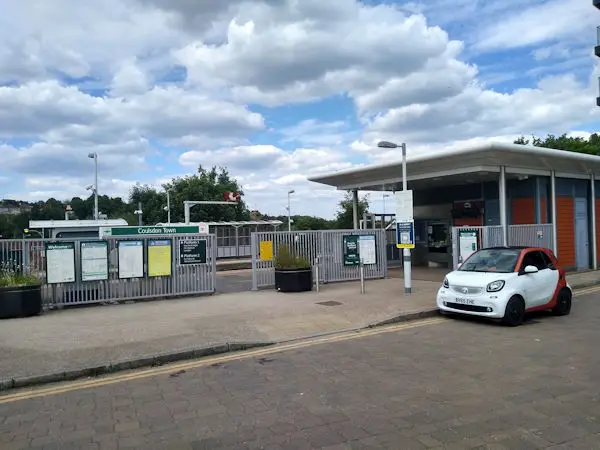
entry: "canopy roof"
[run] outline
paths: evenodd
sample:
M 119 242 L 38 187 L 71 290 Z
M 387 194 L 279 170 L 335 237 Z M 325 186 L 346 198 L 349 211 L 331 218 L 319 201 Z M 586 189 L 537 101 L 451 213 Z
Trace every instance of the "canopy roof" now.
M 515 178 L 525 175 L 535 175 L 550 176 L 551 170 L 555 171 L 557 177 L 588 178 L 592 173 L 600 177 L 600 156 L 539 147 L 515 144 L 490 143 L 461 149 L 441 151 L 437 153 L 407 158 L 407 179 L 412 190 L 434 185 L 448 185 L 467 184 L 498 179 L 499 166 L 506 166 L 507 178 Z M 402 181 L 402 161 L 394 161 L 389 163 L 344 170 L 332 173 L 308 178 L 311 181 L 335 187 L 341 190 L 357 189 L 368 190 L 393 190 L 398 188 Z

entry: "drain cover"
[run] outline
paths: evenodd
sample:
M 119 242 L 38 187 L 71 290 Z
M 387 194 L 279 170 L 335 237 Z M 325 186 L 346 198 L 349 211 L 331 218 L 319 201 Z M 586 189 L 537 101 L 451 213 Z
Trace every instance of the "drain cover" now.
M 342 304 L 341 302 L 333 301 L 327 301 L 323 302 L 318 302 L 315 304 L 326 306 L 337 306 Z

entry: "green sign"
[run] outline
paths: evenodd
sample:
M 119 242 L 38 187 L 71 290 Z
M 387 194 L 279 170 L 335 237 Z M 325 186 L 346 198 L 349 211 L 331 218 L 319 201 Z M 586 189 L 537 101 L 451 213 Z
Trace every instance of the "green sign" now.
M 182 239 L 179 243 L 179 248 L 180 264 L 184 265 L 205 264 L 207 261 L 206 240 L 202 239 Z
M 117 227 L 105 228 L 101 229 L 101 236 L 145 236 L 164 235 L 187 234 L 200 234 L 200 227 L 196 225 L 191 225 L 187 226 L 139 226 Z
M 359 243 L 359 236 L 355 235 L 348 235 L 343 237 L 343 260 L 344 266 L 355 266 L 360 264 Z

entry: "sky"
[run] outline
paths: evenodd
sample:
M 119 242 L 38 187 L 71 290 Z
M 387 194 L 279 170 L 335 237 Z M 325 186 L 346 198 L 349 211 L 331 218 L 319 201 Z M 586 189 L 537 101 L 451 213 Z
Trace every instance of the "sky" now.
M 194 173 L 198 166 L 224 165 L 240 183 L 250 207 L 272 215 L 286 214 L 287 192 L 293 188 L 292 213 L 334 217 L 342 192 L 307 181 L 307 177 L 362 165 L 398 160 L 397 151 L 376 148 L 377 141 L 407 142 L 408 157 L 491 140 L 511 142 L 519 136 L 571 133 L 584 136 L 599 129 L 600 110 L 594 102 L 598 94 L 598 59 L 593 54 L 600 14 L 588 1 L 540 0 L 428 0 L 409 2 L 365 0 L 105 0 L 94 2 L 71 0 L 0 0 L 0 193 L 0 197 L 32 201 L 53 197 L 60 200 L 89 195 L 86 187 L 93 183 L 93 161 L 86 156 L 92 151 L 98 153 L 100 194 L 125 196 L 134 183 L 158 186 L 174 177 Z M 383 212 L 382 193 L 370 193 L 371 210 Z

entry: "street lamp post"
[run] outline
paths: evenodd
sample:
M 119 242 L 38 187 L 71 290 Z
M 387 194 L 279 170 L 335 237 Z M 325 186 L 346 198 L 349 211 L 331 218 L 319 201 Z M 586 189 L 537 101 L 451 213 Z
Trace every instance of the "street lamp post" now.
M 98 198 L 98 156 L 96 152 L 87 154 L 89 158 L 94 160 L 94 218 L 96 221 L 99 219 Z
M 170 226 L 171 222 L 171 217 L 170 198 L 170 194 L 171 190 L 169 187 L 167 190 L 166 188 L 167 205 L 166 209 L 168 214 L 167 221 L 167 222 Z
M 391 195 L 383 193 L 382 197 L 383 199 L 383 213 L 382 224 L 382 228 L 386 229 L 385 228 L 386 212 L 386 201 L 385 199 Z
M 376 145 L 380 148 L 396 149 L 401 147 L 402 155 L 402 179 L 403 191 L 407 191 L 407 180 L 406 157 L 406 143 L 398 144 L 386 141 L 381 141 Z M 411 253 L 409 248 L 403 248 L 403 258 L 404 280 L 405 294 L 411 294 L 412 290 L 411 273 Z M 398 218 L 396 218 L 397 222 Z
M 288 206 L 287 205 L 288 217 L 288 232 L 291 232 L 291 194 L 295 194 L 295 190 L 289 190 L 287 194 Z

